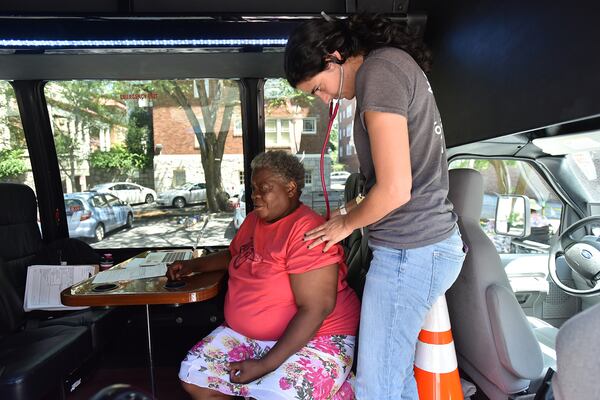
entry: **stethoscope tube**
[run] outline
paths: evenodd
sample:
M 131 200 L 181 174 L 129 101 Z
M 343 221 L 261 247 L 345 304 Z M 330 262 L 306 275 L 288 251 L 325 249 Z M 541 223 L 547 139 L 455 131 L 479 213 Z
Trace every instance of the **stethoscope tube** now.
M 329 143 L 330 135 L 332 127 L 338 112 L 343 87 L 343 83 L 344 73 L 343 66 L 339 63 L 340 71 L 340 80 L 337 98 L 337 100 L 334 107 L 334 99 L 331 100 L 329 104 L 329 119 L 327 131 L 322 148 L 320 160 L 320 171 L 321 183 L 323 191 L 324 198 L 326 206 L 326 219 L 329 220 L 330 218 L 330 207 L 325 178 L 324 171 L 324 158 L 328 143 Z

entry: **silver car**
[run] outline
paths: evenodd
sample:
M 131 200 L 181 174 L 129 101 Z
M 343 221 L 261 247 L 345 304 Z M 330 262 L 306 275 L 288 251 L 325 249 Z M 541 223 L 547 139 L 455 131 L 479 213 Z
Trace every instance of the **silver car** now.
M 115 182 L 111 183 L 98 184 L 90 190 L 102 193 L 109 193 L 114 195 L 123 201 L 129 204 L 139 204 L 144 203 L 149 204 L 153 203 L 157 196 L 156 192 L 152 189 L 138 184 L 126 182 Z
M 128 228 L 132 226 L 134 218 L 131 206 L 112 195 L 94 192 L 81 192 L 77 193 L 64 194 L 64 198 L 69 234 L 70 238 L 88 238 L 96 241 L 100 241 L 104 238 L 106 233 L 113 230 L 124 226 Z
M 174 189 L 163 192 L 158 195 L 156 202 L 159 206 L 173 206 L 178 208 L 182 208 L 189 204 L 201 203 L 205 203 L 207 198 L 206 193 L 206 183 L 187 183 Z

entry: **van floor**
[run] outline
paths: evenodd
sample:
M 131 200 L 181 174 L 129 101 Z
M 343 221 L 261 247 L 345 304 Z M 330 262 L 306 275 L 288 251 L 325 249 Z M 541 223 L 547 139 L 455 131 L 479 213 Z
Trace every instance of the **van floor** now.
M 67 400 L 88 400 L 94 395 L 104 388 L 117 383 L 129 384 L 133 389 L 142 391 L 150 396 L 151 390 L 149 371 L 148 367 L 111 368 L 107 367 L 95 370 L 75 391 L 67 395 Z M 155 367 L 156 399 L 189 400 L 189 397 L 181 387 L 179 380 L 177 376 L 178 371 L 178 367 Z
M 179 366 L 190 348 L 220 324 L 220 315 L 213 309 L 221 306 L 207 302 L 188 305 L 188 307 L 153 307 L 151 313 L 152 320 L 151 324 L 152 336 L 153 360 L 155 375 L 156 398 L 174 400 L 191 399 L 182 388 L 178 376 Z M 101 390 L 113 384 L 127 384 L 151 397 L 150 368 L 149 368 L 145 311 L 143 307 L 135 306 L 118 308 L 124 317 L 123 322 L 112 334 L 110 341 L 97 358 L 90 362 L 89 369 L 82 374 L 82 383 L 72 392 L 67 394 L 66 400 L 88 400 Z M 55 400 L 60 397 L 55 393 L 48 396 L 43 400 Z M 217 315 L 217 320 L 209 322 L 206 316 Z M 185 323 L 175 322 L 176 318 Z

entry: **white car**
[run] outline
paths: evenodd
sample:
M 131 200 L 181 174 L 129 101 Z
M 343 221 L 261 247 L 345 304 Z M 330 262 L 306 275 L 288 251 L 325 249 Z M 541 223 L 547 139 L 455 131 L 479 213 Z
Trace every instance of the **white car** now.
M 206 183 L 187 183 L 179 187 L 160 193 L 155 202 L 160 206 L 171 206 L 179 208 L 182 208 L 189 204 L 200 203 L 205 203 L 207 198 L 206 189 Z
M 332 189 L 336 189 L 343 190 L 345 186 L 346 181 L 351 174 L 350 172 L 344 171 L 336 171 L 330 173 L 330 186 Z
M 99 184 L 90 189 L 91 191 L 95 191 L 99 193 L 107 193 L 112 194 L 120 199 L 120 200 L 129 204 L 139 204 L 143 203 L 150 204 L 154 202 L 157 196 L 156 192 L 152 189 L 135 183 L 125 182 L 115 182 L 109 183 Z

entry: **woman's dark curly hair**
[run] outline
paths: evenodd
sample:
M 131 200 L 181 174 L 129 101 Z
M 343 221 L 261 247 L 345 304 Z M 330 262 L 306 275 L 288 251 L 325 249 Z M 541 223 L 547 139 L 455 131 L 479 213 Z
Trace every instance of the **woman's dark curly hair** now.
M 325 69 L 328 63 L 337 61 L 330 54 L 337 50 L 342 58 L 342 62 L 350 57 L 360 55 L 367 56 L 371 51 L 383 47 L 395 47 L 403 50 L 410 54 L 425 72 L 429 72 L 431 65 L 431 54 L 418 36 L 412 33 L 407 25 L 392 21 L 379 15 L 358 14 L 345 19 L 337 19 L 330 21 L 323 19 L 317 19 L 304 22 L 293 31 L 288 40 L 285 51 L 284 66 L 286 77 L 292 87 L 296 87 L 299 83 L 311 78 Z

